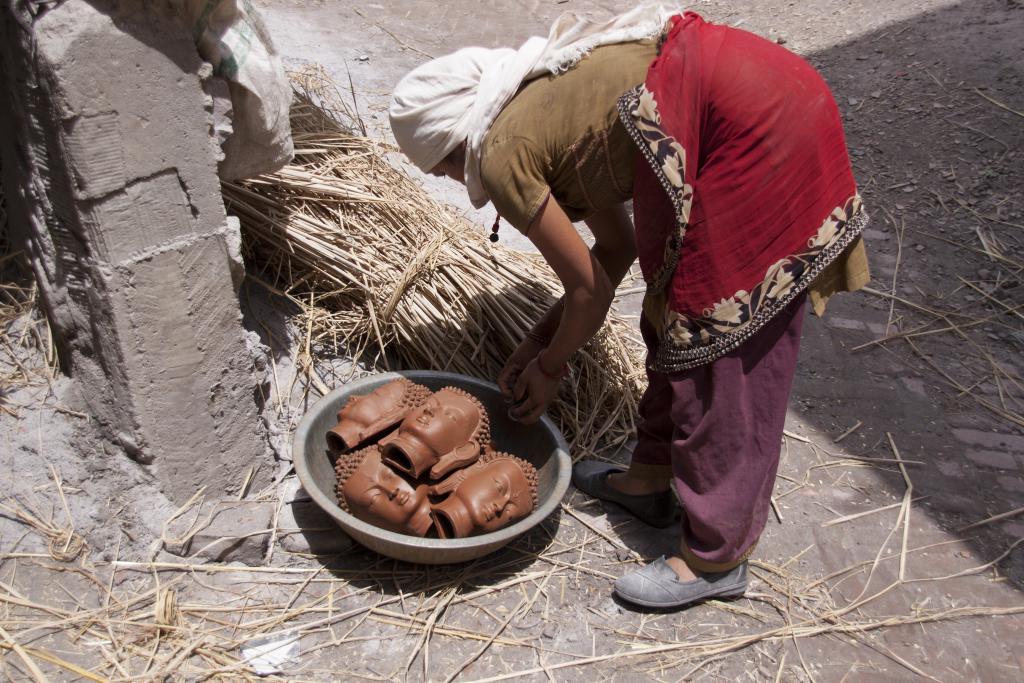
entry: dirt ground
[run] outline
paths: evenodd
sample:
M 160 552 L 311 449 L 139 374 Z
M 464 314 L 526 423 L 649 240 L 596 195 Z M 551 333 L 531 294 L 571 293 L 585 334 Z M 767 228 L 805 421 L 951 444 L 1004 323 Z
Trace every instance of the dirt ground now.
M 11 680 L 27 680 L 31 661 L 53 680 L 99 679 L 236 680 L 256 636 L 293 643 L 293 655 L 267 677 L 282 680 L 876 680 L 1007 681 L 1024 679 L 1024 548 L 1024 514 L 990 519 L 1024 506 L 1024 46 L 1024 8 L 1017 0 L 768 3 L 695 1 L 703 16 L 778 40 L 820 68 L 841 106 L 855 170 L 872 222 L 866 235 L 874 276 L 869 291 L 835 299 L 824 319 L 808 318 L 769 525 L 754 557 L 752 586 L 743 601 L 706 603 L 681 613 L 640 612 L 610 597 L 612 579 L 671 548 L 672 533 L 657 532 L 571 490 L 562 510 L 529 535 L 484 560 L 453 567 L 419 567 L 391 561 L 345 543 L 307 503 L 290 469 L 287 434 L 304 409 L 287 391 L 273 398 L 281 466 L 278 487 L 245 495 L 275 509 L 272 542 L 254 559 L 226 564 L 174 556 L 160 543 L 176 507 L 153 492 L 145 474 L 117 452 L 103 453 L 85 437 L 70 379 L 46 380 L 46 357 L 30 328 L 46 329 L 28 314 L 7 315 L 7 340 L 0 428 L 0 670 Z M 398 77 L 423 60 L 469 44 L 511 45 L 545 29 L 562 10 L 608 14 L 628 3 L 564 2 L 402 2 L 367 4 L 257 0 L 289 65 L 321 62 L 340 84 L 350 83 L 370 131 L 387 138 L 386 98 Z M 269 339 L 259 322 L 279 313 L 259 287 L 245 287 L 246 321 L 271 347 L 281 388 L 294 373 L 296 332 Z M 485 227 L 494 216 L 470 210 L 461 187 L 425 177 L 430 191 Z M 616 303 L 625 313 L 637 310 L 638 296 L 624 296 Z M 8 273 L 3 292 L 29 286 Z

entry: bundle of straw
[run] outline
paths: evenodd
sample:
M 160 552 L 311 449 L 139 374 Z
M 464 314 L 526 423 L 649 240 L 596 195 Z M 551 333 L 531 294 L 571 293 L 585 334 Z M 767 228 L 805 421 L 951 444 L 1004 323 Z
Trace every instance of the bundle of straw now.
M 431 198 L 419 184 L 387 162 L 388 147 L 359 133 L 362 123 L 348 112 L 329 78 L 318 68 L 294 76 L 296 95 L 290 118 L 297 152 L 292 163 L 278 172 L 249 181 L 225 184 L 224 192 L 229 210 L 240 218 L 251 271 L 260 269 L 272 284 L 306 307 L 313 340 L 376 367 L 445 370 L 492 380 L 525 333 L 555 300 L 560 287 L 555 275 L 540 258 L 488 242 L 485 233 Z M 550 411 L 571 443 L 576 458 L 618 447 L 634 433 L 633 416 L 644 379 L 640 348 L 626 322 L 613 313 L 599 334 L 572 360 L 570 377 Z

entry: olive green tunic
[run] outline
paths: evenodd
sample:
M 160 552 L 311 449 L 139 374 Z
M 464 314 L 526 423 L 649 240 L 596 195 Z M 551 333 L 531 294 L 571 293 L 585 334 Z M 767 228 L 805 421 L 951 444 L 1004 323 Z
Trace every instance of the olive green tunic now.
M 581 220 L 597 210 L 629 200 L 632 194 L 636 148 L 619 119 L 616 108 L 617 99 L 626 91 L 645 80 L 649 63 L 656 57 L 656 45 L 654 40 L 597 47 L 574 68 L 562 74 L 537 78 L 523 86 L 494 122 L 482 145 L 481 180 L 499 215 L 525 234 L 536 212 L 550 192 L 573 221 Z

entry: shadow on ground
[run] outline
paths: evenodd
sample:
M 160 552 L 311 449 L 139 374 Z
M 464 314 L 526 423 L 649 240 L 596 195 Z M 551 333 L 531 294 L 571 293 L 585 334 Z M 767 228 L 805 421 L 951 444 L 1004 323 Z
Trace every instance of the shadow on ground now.
M 925 512 L 945 530 L 961 536 L 979 559 L 991 561 L 1024 533 L 1020 518 L 961 532 L 962 527 L 1024 504 L 1024 392 L 1020 362 L 1022 317 L 1006 310 L 1024 304 L 1024 274 L 1019 256 L 1023 235 L 1024 148 L 1024 48 L 1019 38 L 1024 27 L 1024 13 L 1019 4 L 1003 2 L 961 3 L 913 18 L 809 57 L 829 82 L 842 109 L 857 179 L 873 220 L 866 237 L 873 267 L 873 289 L 898 295 L 888 333 L 963 328 L 856 349 L 885 335 L 892 300 L 873 294 L 844 295 L 834 302 L 825 320 L 806 325 L 798 375 L 790 402 L 793 414 L 833 439 L 860 421 L 863 426 L 831 450 L 891 459 L 890 432 L 903 458 L 922 463 L 908 467 L 915 496 L 928 496 L 913 508 Z M 897 468 L 871 468 L 874 475 L 898 500 L 906 486 Z M 1015 586 L 1024 587 L 1024 551 L 1018 550 L 1001 565 Z M 877 506 L 877 496 L 873 505 L 835 509 L 840 515 Z M 915 309 L 916 305 L 948 313 L 944 318 Z M 791 488 L 780 480 L 776 493 Z M 991 100 L 1018 110 L 1009 113 Z
M 561 513 L 557 511 L 533 529 L 494 553 L 472 561 L 448 565 L 418 565 L 388 558 L 356 545 L 353 550 L 317 555 L 317 560 L 329 571 L 339 578 L 343 578 L 357 588 L 379 588 L 385 596 L 431 594 L 448 587 L 456 587 L 459 594 L 473 593 L 500 585 L 506 579 L 519 574 L 536 562 L 536 556 L 546 552 L 554 540 L 561 518 Z M 311 530 L 334 527 L 334 521 L 314 504 L 301 505 L 304 492 L 300 489 L 297 499 L 301 504 L 295 508 L 295 518 L 300 528 Z M 311 552 L 318 553 L 323 537 L 314 532 L 304 531 Z

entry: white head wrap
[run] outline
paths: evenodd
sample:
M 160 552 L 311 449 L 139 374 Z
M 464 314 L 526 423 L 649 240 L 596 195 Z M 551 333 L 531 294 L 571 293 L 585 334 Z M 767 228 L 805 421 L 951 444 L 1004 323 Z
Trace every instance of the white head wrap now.
M 531 37 L 518 50 L 469 47 L 425 63 L 402 78 L 395 88 L 389 112 L 392 129 L 401 150 L 422 170 L 427 173 L 464 140 L 467 144 L 465 171 L 467 189 L 473 206 L 480 208 L 489 201 L 479 175 L 482 142 L 492 123 L 524 82 L 547 73 L 555 74 L 571 69 L 588 52 L 599 46 L 650 38 L 660 33 L 669 18 L 680 10 L 660 5 L 641 7 L 603 22 L 591 22 L 566 12 L 555 21 L 547 38 Z

